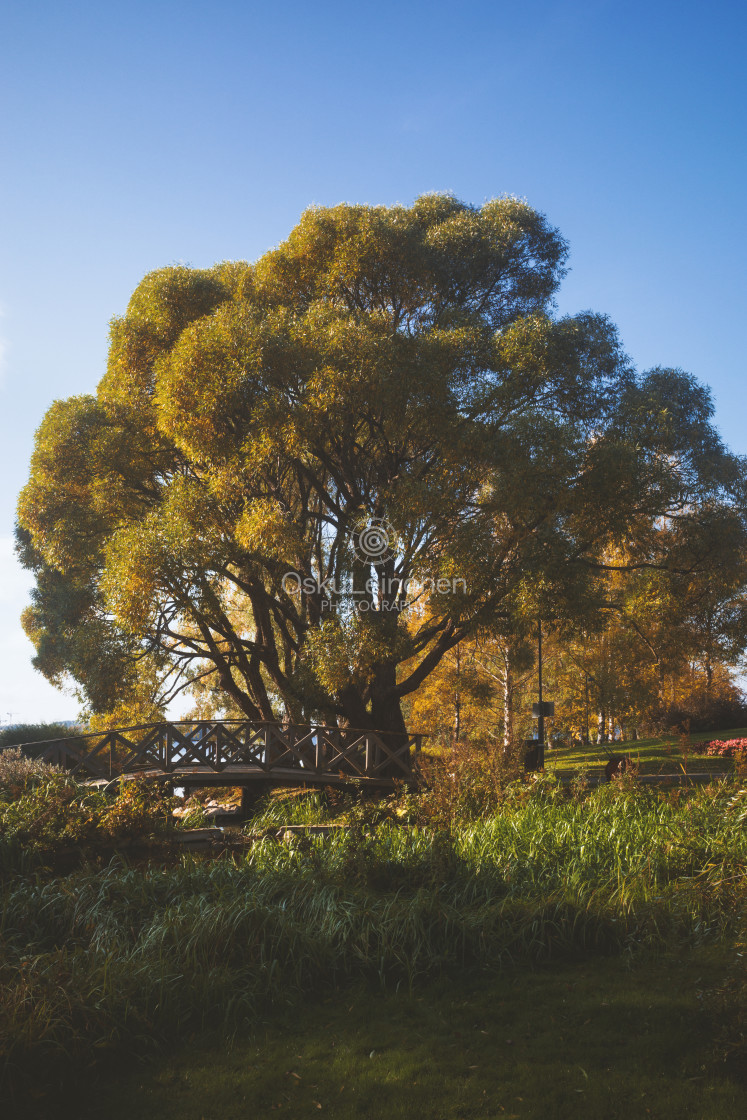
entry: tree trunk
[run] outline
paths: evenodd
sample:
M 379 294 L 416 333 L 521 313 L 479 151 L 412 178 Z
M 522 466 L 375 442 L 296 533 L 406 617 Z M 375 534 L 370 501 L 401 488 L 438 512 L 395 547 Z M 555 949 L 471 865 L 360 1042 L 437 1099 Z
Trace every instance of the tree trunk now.
M 510 660 L 510 649 L 506 646 L 502 649 L 504 665 L 503 688 L 503 717 L 504 721 L 503 744 L 504 755 L 509 755 L 513 746 L 513 718 L 514 684 L 513 675 Z
M 380 732 L 388 748 L 395 751 L 401 749 L 407 739 L 407 730 L 402 712 L 400 699 L 394 693 L 396 682 L 396 665 L 386 664 L 376 668 L 371 696 L 371 712 L 366 726 L 373 730 Z M 379 756 L 377 751 L 376 764 L 385 763 L 377 773 L 381 776 L 404 778 L 404 773 L 396 763 Z M 403 764 L 408 767 L 411 763 L 408 752 L 407 757 L 400 755 Z
M 456 680 L 454 692 L 454 709 L 453 732 L 453 743 L 456 744 L 460 741 L 461 735 L 461 659 L 460 644 L 455 647 L 456 665 Z

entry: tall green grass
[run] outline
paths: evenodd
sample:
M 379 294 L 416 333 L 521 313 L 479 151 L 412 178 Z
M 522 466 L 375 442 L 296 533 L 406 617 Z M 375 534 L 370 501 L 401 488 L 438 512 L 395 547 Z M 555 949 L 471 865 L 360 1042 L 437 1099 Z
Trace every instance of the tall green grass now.
M 310 825 L 327 823 L 335 813 L 343 813 L 355 804 L 351 795 L 333 791 L 331 798 L 324 792 L 316 790 L 293 791 L 279 790 L 261 801 L 251 820 L 251 830 L 260 830 L 289 824 Z
M 517 789 L 490 818 L 444 833 L 383 823 L 373 831 L 362 819 L 346 831 L 324 838 L 299 837 L 288 843 L 263 838 L 241 860 L 186 861 L 168 869 L 136 870 L 117 860 L 102 870 L 80 870 L 65 878 L 14 878 L 5 885 L 0 923 L 1 967 L 0 1054 L 9 1088 L 17 1092 L 42 1069 L 62 1080 L 71 1064 L 116 1049 L 143 1050 L 188 1032 L 210 1029 L 235 1030 L 252 1021 L 262 1007 L 285 994 L 311 992 L 361 976 L 386 984 L 415 984 L 419 978 L 472 964 L 502 967 L 513 962 L 706 942 L 736 929 L 744 909 L 747 833 L 729 784 L 671 796 L 608 786 L 577 800 L 542 782 L 535 790 Z

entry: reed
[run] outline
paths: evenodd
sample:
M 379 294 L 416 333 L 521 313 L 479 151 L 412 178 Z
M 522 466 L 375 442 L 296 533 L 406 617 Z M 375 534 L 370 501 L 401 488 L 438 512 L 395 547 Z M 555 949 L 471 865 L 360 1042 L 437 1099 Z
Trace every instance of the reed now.
M 318 992 L 364 976 L 382 984 L 416 984 L 421 978 L 475 964 L 499 968 L 519 962 L 703 943 L 731 934 L 744 911 L 747 835 L 742 818 L 744 798 L 732 783 L 666 797 L 645 791 L 606 786 L 584 797 L 569 797 L 549 782 L 510 791 L 490 817 L 444 831 L 383 821 L 374 829 L 363 813 L 347 829 L 323 838 L 300 836 L 287 843 L 264 837 L 241 860 L 187 858 L 172 868 L 131 868 L 119 857 L 103 869 L 81 869 L 64 878 L 14 875 L 4 884 L 0 925 L 0 1052 L 7 1090 L 17 1093 L 44 1068 L 49 1082 L 62 1081 L 74 1065 L 114 1050 L 136 1052 L 195 1030 L 235 1031 L 253 1022 L 259 1010 L 286 994 Z

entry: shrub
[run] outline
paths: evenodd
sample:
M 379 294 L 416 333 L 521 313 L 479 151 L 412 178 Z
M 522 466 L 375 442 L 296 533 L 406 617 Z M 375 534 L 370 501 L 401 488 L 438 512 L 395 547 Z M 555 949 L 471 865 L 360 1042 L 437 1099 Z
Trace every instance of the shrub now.
M 0 751 L 0 791 L 9 793 L 13 796 L 18 796 L 30 785 L 49 777 L 58 772 L 57 768 L 40 760 L 29 757 L 20 747 L 8 747 Z
M 738 738 L 740 739 L 722 740 L 712 740 L 704 745 L 706 754 L 712 756 L 716 756 L 728 758 L 735 758 L 747 752 L 747 738 Z
M 38 784 L 13 801 L 0 808 L 0 834 L 19 845 L 35 848 L 50 849 L 62 844 L 76 844 L 90 838 L 96 830 L 97 817 L 106 803 L 104 796 L 96 790 L 80 786 L 61 772 Z
M 123 782 L 114 800 L 97 789 L 78 784 L 59 770 L 50 777 L 45 777 L 14 800 L 0 806 L 0 837 L 18 847 L 40 851 L 53 851 L 61 846 L 78 845 L 96 841 L 124 840 L 167 831 L 172 825 L 170 812 L 174 801 L 154 784 L 143 781 Z
M 439 827 L 449 827 L 455 822 L 479 819 L 497 807 L 507 784 L 518 775 L 518 767 L 515 759 L 505 753 L 502 747 L 492 743 L 484 746 L 456 743 L 445 757 L 434 758 L 422 757 L 419 761 L 420 775 L 424 789 L 418 801 L 418 817 Z
M 97 826 L 103 833 L 111 838 L 121 838 L 139 836 L 146 834 L 162 834 L 174 827 L 171 812 L 175 799 L 167 795 L 157 783 L 144 780 L 134 780 L 121 784 L 117 798 L 110 806 L 101 813 Z

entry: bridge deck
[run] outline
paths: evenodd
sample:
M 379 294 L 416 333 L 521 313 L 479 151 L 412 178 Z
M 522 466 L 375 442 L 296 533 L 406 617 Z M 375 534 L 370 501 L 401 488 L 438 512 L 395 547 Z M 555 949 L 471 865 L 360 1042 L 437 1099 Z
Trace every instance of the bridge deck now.
M 158 769 L 142 769 L 115 775 L 113 779 L 101 777 L 85 779 L 85 784 L 103 786 L 114 780 L 130 781 L 140 778 L 159 781 L 167 781 L 181 787 L 232 787 L 254 782 L 272 786 L 344 786 L 353 780 L 363 788 L 391 789 L 394 783 L 393 779 L 385 777 L 361 777 L 326 771 L 320 774 L 310 770 L 306 771 L 292 768 L 273 767 L 270 772 L 260 767 L 235 765 L 227 767 L 218 772 L 197 767 L 178 767 L 168 772 Z

